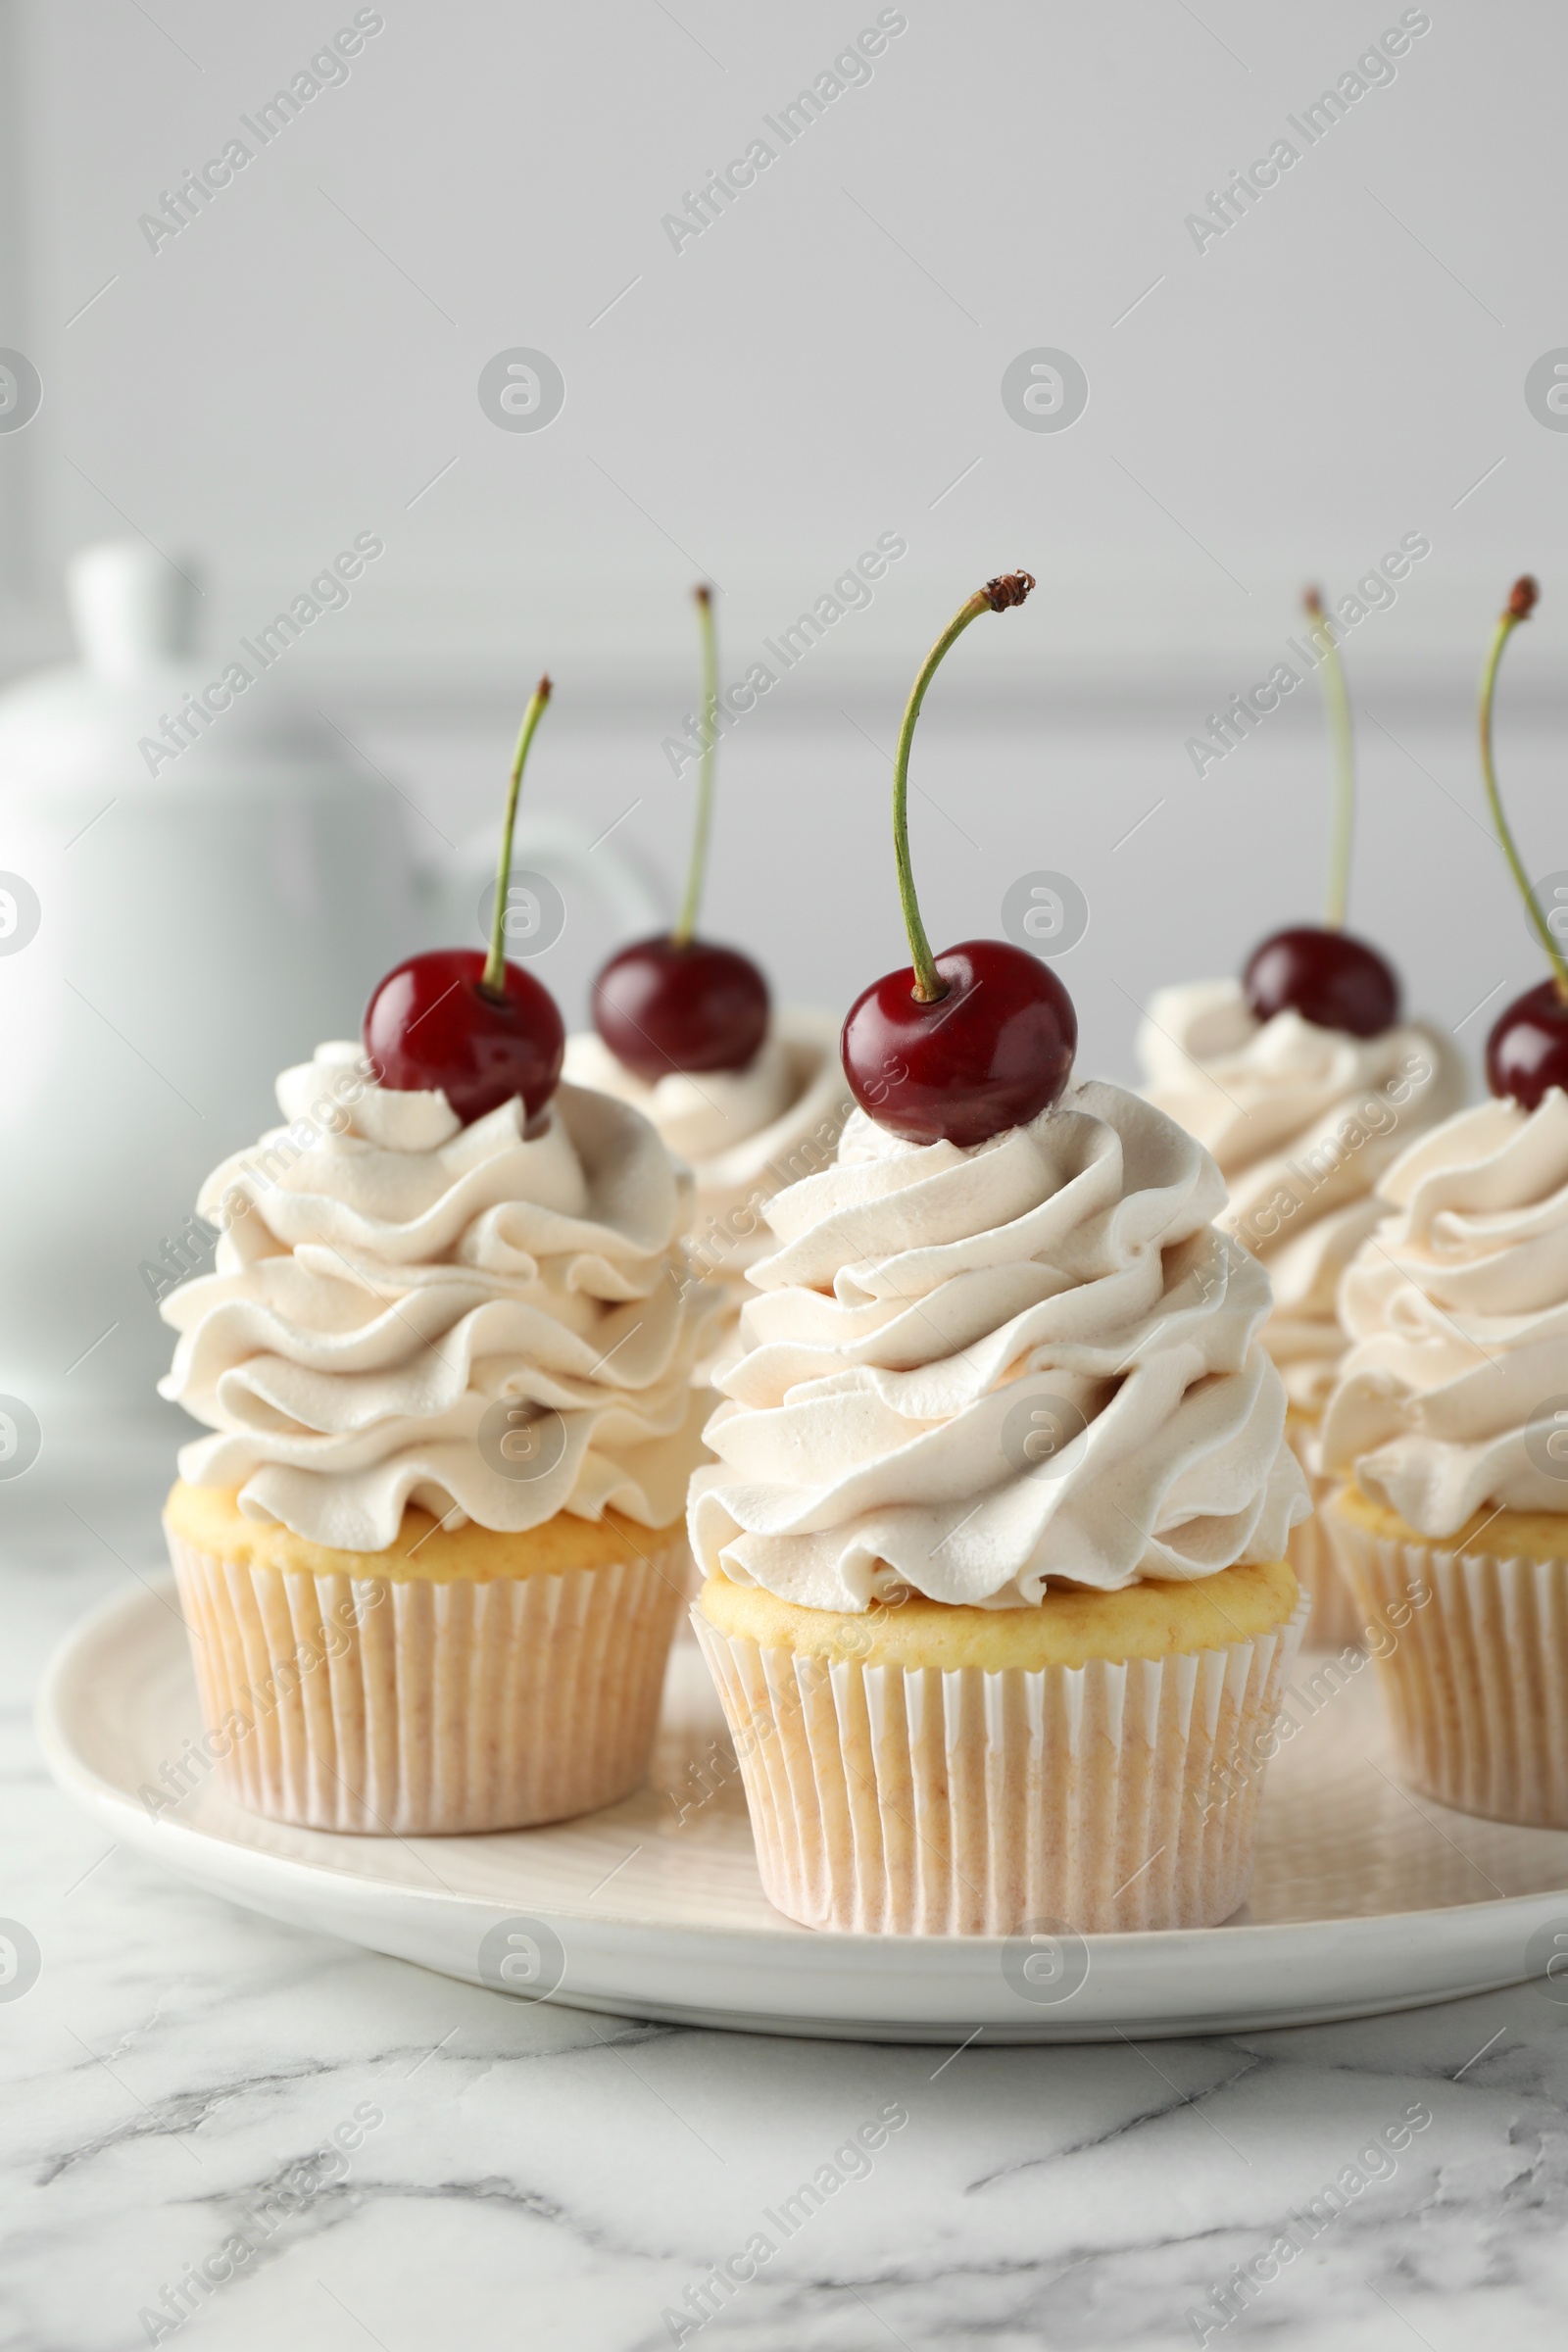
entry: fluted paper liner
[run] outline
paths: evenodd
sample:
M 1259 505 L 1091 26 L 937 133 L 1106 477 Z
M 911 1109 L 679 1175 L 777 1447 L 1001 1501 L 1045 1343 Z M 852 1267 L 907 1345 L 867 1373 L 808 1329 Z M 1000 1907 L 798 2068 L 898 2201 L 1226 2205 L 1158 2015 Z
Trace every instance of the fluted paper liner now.
M 1343 1572 L 1322 1525 L 1320 1511 L 1334 1485 L 1307 1472 L 1307 1480 L 1314 1495 L 1314 1515 L 1290 1531 L 1285 1555 L 1312 1604 L 1305 1637 L 1311 1645 L 1336 1651 L 1365 1641 L 1365 1619 L 1349 1582 Z
M 1432 1543 L 1381 1537 L 1331 1507 L 1325 1520 L 1340 1557 L 1359 1593 L 1365 1620 L 1380 1628 L 1375 1655 L 1389 1706 L 1400 1773 L 1413 1787 L 1453 1809 L 1523 1826 L 1568 1829 L 1568 1561 L 1452 1550 Z
M 227 1740 L 219 1769 L 230 1793 L 257 1813 L 311 1829 L 410 1836 L 515 1829 L 572 1817 L 616 1802 L 641 1783 L 651 1755 L 669 1642 L 687 1570 L 684 1541 L 642 1558 L 556 1573 L 472 1579 L 362 1579 L 239 1565 L 198 1550 L 168 1530 L 206 1725 Z
M 1008 1936 L 1047 1918 L 1080 1932 L 1214 1926 L 1244 1903 L 1252 1878 L 1265 1744 L 1308 1610 L 1305 1598 L 1278 1631 L 1218 1648 L 1147 1661 L 1007 1671 L 916 1669 L 821 1660 L 722 1634 L 694 1608 L 694 1629 L 717 1687 L 741 1765 L 763 1888 L 775 1908 L 811 1928 L 904 1934 Z
M 1341 1481 L 1319 1475 L 1304 1461 L 1295 1426 L 1287 1422 L 1287 1437 L 1302 1469 L 1313 1500 L 1313 1515 L 1290 1530 L 1285 1554 L 1312 1607 L 1304 1638 L 1311 1645 L 1337 1650 L 1366 1642 L 1367 1621 L 1352 1584 L 1342 1567 L 1326 1530 L 1321 1513 Z

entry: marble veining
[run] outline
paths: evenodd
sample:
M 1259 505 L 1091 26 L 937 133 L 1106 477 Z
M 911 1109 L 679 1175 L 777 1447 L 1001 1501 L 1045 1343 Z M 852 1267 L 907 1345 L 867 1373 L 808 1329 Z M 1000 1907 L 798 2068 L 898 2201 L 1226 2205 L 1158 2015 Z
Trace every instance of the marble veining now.
M 100 1481 L 0 1486 L 1 1912 L 36 1936 L 42 1965 L 26 1993 L 0 2001 L 0 2352 L 113 2352 L 150 2342 L 338 2352 L 516 2343 L 565 2352 L 652 2352 L 675 2342 L 755 2352 L 993 2352 L 1259 2342 L 1343 2348 L 1558 2345 L 1568 2282 L 1568 2009 L 1532 1986 L 1358 2024 L 1180 2041 L 1010 2049 L 829 2044 L 686 2031 L 519 2004 L 239 1911 L 125 1855 L 52 1788 L 31 1740 L 28 1696 L 49 1648 L 83 1608 L 158 1564 L 159 1456 L 128 1450 Z M 1225 2288 L 1349 2169 L 1361 2180 L 1298 2229 L 1302 2248 L 1224 2316 Z M 1412 2107 L 1430 2119 L 1389 2149 Z M 231 2274 L 198 2290 L 193 2265 Z M 754 2273 L 720 2287 L 714 2264 Z

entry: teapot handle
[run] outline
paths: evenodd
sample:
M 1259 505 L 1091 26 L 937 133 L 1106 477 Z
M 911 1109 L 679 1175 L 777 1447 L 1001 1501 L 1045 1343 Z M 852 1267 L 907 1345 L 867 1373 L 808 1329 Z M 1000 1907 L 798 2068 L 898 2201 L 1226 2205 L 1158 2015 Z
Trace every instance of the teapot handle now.
M 615 919 L 617 927 L 633 938 L 669 927 L 672 902 L 664 877 L 605 836 L 594 842 L 574 820 L 552 812 L 522 810 L 514 839 L 514 871 L 533 866 L 551 875 L 565 894 L 579 892 L 598 899 Z M 497 852 L 493 829 L 485 828 L 466 837 L 438 867 L 433 878 L 440 894 L 459 901 L 493 878 Z M 459 926 L 465 936 L 477 925 L 477 909 L 464 905 L 459 911 Z

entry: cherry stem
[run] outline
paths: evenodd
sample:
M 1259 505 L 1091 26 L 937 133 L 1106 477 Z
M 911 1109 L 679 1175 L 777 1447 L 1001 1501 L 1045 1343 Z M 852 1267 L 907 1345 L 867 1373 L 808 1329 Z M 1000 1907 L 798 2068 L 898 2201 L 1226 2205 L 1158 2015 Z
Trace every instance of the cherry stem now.
M 504 941 L 514 835 L 523 768 L 534 732 L 553 691 L 549 677 L 544 675 L 531 696 L 524 714 L 512 764 L 501 842 L 491 938 L 486 961 L 478 984 L 482 992 L 501 1000 L 506 997 Z
M 670 940 L 677 949 L 689 946 L 694 938 L 706 868 L 712 814 L 714 760 L 717 734 L 717 676 L 716 640 L 710 588 L 704 583 L 693 592 L 698 607 L 703 656 L 702 746 L 692 851 L 682 907 Z
M 1334 740 L 1337 784 L 1335 812 L 1324 921 L 1329 930 L 1345 929 L 1354 818 L 1355 788 L 1353 732 L 1349 701 L 1332 622 L 1326 618 L 1320 593 L 1313 587 L 1305 592 L 1303 603 L 1311 623 L 1310 633 L 1323 654 L 1323 690 Z
M 1506 819 L 1497 787 L 1493 749 L 1493 711 L 1495 684 L 1503 649 L 1516 626 L 1528 617 L 1540 594 L 1534 579 L 1526 574 L 1516 582 L 1494 631 L 1482 675 L 1479 719 L 1480 753 L 1484 780 L 1495 831 L 1532 923 L 1552 965 L 1558 999 L 1568 1004 L 1568 963 L 1541 910 Z
M 895 848 L 899 892 L 915 979 L 913 998 L 922 1004 L 938 1001 L 949 992 L 939 973 L 920 914 L 909 857 L 907 822 L 907 767 L 913 733 L 927 687 L 949 650 L 972 621 L 984 613 L 1022 604 L 1036 581 L 1023 571 L 991 580 L 964 603 L 930 649 L 913 683 L 901 725 L 895 760 L 893 808 Z

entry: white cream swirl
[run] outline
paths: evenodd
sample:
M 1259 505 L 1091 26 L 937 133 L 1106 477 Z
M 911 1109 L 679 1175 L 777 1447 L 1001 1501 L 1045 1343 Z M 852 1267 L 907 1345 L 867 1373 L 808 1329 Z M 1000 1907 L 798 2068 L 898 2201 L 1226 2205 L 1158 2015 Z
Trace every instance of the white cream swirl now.
M 1352 1343 L 1323 1424 L 1324 1468 L 1356 1481 L 1426 1538 L 1451 1537 L 1478 1511 L 1501 1508 L 1568 1513 L 1568 1098 L 1553 1089 L 1533 1113 L 1510 1102 L 1490 1101 L 1457 1115 L 1411 1146 L 1383 1180 L 1384 1199 L 1396 1212 L 1352 1263 L 1341 1289 L 1341 1311 Z
M 1318 1027 L 1290 1009 L 1261 1024 L 1249 1009 L 1240 981 L 1227 979 L 1166 987 L 1152 998 L 1138 1039 L 1149 1098 L 1208 1148 L 1226 1180 L 1231 1201 L 1218 1222 L 1268 1265 L 1276 1305 L 1262 1336 L 1285 1380 L 1293 1406 L 1310 1417 L 1322 1412 L 1346 1344 L 1335 1306 L 1340 1277 L 1385 1210 L 1373 1198 L 1380 1177 L 1413 1136 L 1456 1109 L 1465 1092 L 1463 1068 L 1452 1043 L 1425 1024 L 1399 1023 L 1371 1040 Z
M 1290 1526 L 1309 1509 L 1301 1474 L 1283 1438 L 1286 1396 L 1256 1334 L 1270 1306 L 1267 1276 L 1211 1223 L 1224 1190 L 1210 1155 L 1160 1112 L 1114 1085 L 1071 1086 L 1056 1109 L 975 1148 L 907 1145 L 855 1111 L 833 1166 L 778 1194 L 766 1214 L 781 1247 L 751 1270 L 759 1292 L 742 1318 L 750 1351 L 718 1383 L 728 1395 L 704 1433 L 719 1460 L 695 1476 L 689 1525 L 701 1566 L 813 1607 L 857 1610 L 906 1589 L 942 1601 L 1004 1607 L 1038 1603 L 1050 1579 L 1113 1590 L 1145 1578 L 1191 1581 L 1235 1563 L 1280 1558 Z
M 628 1102 L 655 1125 L 672 1155 L 693 1167 L 697 1185 L 693 1228 L 687 1239 L 693 1278 L 710 1284 L 719 1299 L 693 1376 L 705 1385 L 741 1353 L 739 1327 L 751 1267 L 770 1247 L 760 1211 L 779 1189 L 829 1163 L 851 1103 L 839 1057 L 839 1020 L 829 1013 L 788 1007 L 775 1014 L 767 1038 L 751 1064 L 741 1072 L 668 1073 L 650 1087 L 628 1070 L 594 1032 L 573 1035 L 568 1041 L 565 1067 L 568 1078 Z
M 285 1125 L 214 1171 L 197 1205 L 221 1231 L 214 1273 L 170 1292 L 160 1310 L 181 1336 L 162 1392 L 215 1431 L 181 1449 L 180 1474 L 191 1484 L 237 1489 L 241 1510 L 331 1547 L 374 1551 L 393 1544 L 407 1503 L 494 1530 L 518 1533 L 564 1510 L 595 1520 L 609 1507 L 658 1528 L 679 1517 L 689 1470 L 702 1453 L 689 1378 L 704 1314 L 689 1301 L 680 1234 L 689 1221 L 691 1185 L 645 1121 L 623 1104 L 564 1084 L 537 1137 L 524 1137 L 516 1099 L 463 1128 L 443 1094 L 386 1091 L 368 1079 L 357 1045 L 327 1045 L 276 1085 Z M 526 1399 L 550 1422 L 540 1476 L 512 1475 L 499 1445 L 511 1399 Z

